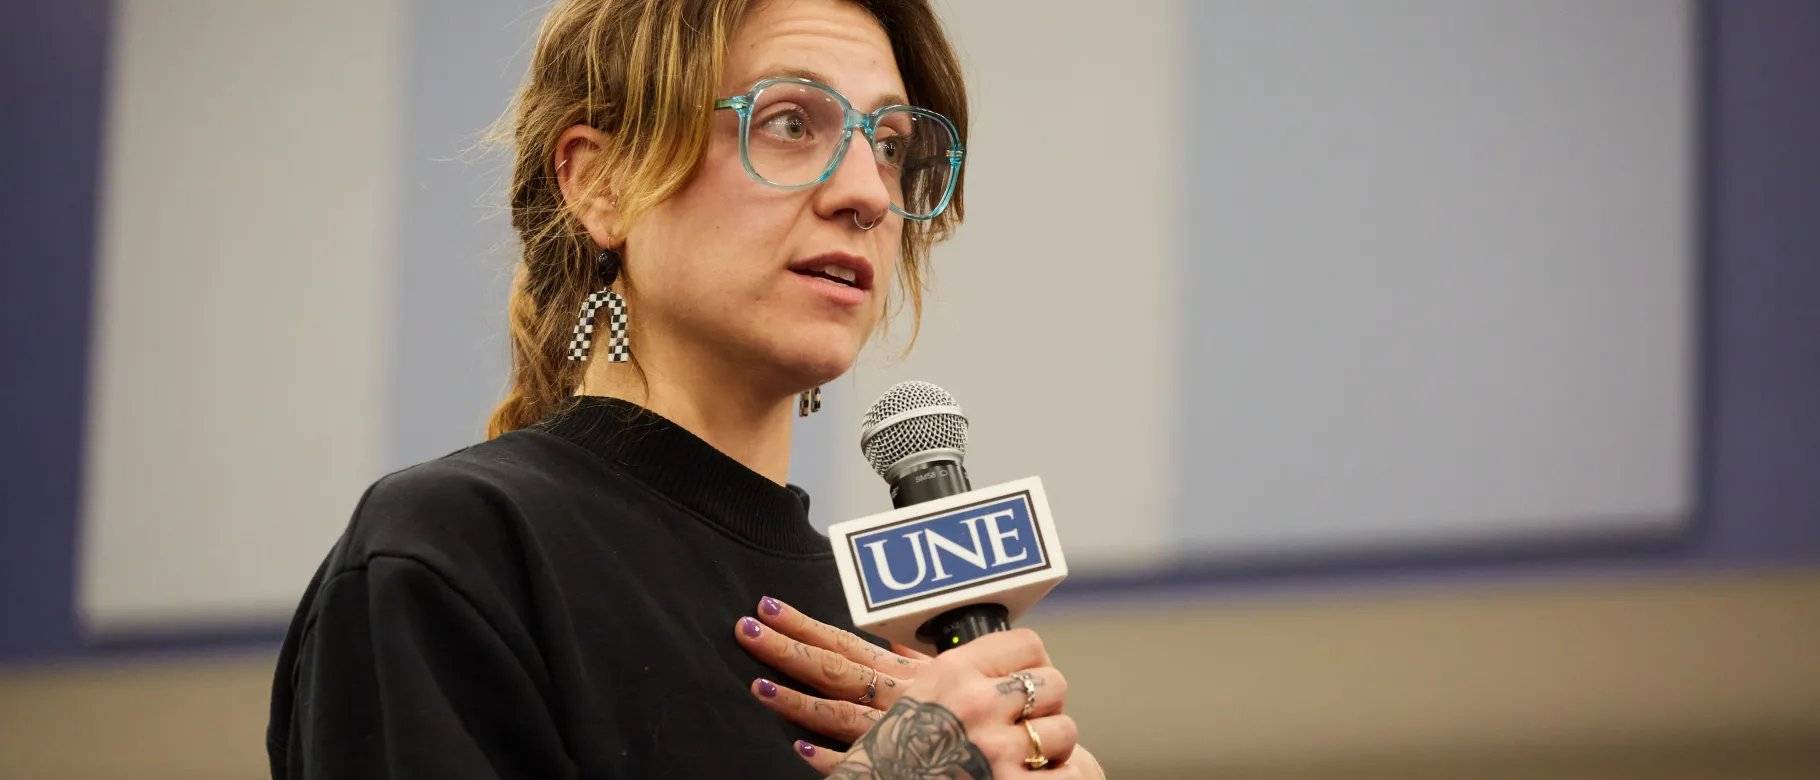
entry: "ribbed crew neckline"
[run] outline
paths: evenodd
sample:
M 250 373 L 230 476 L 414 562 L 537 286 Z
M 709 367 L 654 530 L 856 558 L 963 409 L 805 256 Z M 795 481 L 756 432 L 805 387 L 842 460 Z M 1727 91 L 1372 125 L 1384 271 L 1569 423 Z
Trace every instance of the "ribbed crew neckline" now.
M 578 396 L 535 428 L 571 442 L 604 459 L 661 494 L 690 509 L 728 533 L 761 548 L 792 554 L 830 552 L 829 541 L 807 521 L 808 494 L 794 485 L 780 485 L 735 460 L 672 421 L 626 400 L 595 396 Z

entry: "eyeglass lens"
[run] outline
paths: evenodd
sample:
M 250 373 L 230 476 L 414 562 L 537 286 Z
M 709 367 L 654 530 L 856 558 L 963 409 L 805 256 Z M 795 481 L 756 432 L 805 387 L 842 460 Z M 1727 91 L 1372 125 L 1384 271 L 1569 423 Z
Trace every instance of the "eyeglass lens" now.
M 747 155 L 755 173 L 774 185 L 790 187 L 812 184 L 823 176 L 843 140 L 845 119 L 841 102 L 826 90 L 799 84 L 772 84 L 761 91 L 753 101 L 747 138 Z M 880 115 L 871 145 L 872 158 L 895 206 L 911 216 L 926 216 L 935 212 L 955 171 L 947 156 L 955 141 L 946 124 L 935 117 L 907 108 L 897 108 Z

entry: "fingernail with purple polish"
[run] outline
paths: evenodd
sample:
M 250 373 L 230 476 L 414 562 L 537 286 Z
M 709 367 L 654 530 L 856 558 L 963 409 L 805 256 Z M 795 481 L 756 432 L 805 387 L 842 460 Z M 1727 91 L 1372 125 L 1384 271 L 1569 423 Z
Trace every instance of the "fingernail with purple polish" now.
M 771 616 L 776 616 L 780 614 L 782 610 L 782 606 L 780 602 L 768 596 L 761 599 L 761 608 L 766 615 Z
M 806 758 L 815 756 L 816 752 L 815 746 L 805 741 L 800 740 L 795 743 L 797 751 Z
M 767 699 L 776 697 L 778 691 L 777 686 L 772 682 L 761 678 L 758 682 L 758 691 L 760 695 Z
M 758 639 L 761 633 L 760 624 L 754 619 L 750 617 L 743 617 L 740 621 L 740 631 L 749 638 Z

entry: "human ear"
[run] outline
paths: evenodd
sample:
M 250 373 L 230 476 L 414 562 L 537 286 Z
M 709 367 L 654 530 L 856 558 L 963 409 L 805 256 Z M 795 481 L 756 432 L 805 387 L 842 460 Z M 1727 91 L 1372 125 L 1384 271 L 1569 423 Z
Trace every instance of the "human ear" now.
M 557 141 L 553 163 L 559 188 L 567 205 L 599 247 L 616 248 L 623 243 L 616 195 L 600 167 L 606 160 L 605 150 L 612 141 L 606 134 L 590 126 L 579 124 L 566 129 Z

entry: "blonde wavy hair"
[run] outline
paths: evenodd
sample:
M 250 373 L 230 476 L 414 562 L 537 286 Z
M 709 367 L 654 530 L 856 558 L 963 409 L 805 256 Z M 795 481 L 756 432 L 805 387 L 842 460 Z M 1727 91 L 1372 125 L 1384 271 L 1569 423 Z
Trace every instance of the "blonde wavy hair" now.
M 760 0 L 560 0 L 543 19 L 527 76 L 491 136 L 511 148 L 514 161 L 509 190 L 511 222 L 523 245 L 508 306 L 512 347 L 510 387 L 488 424 L 489 438 L 533 424 L 553 411 L 579 387 L 585 364 L 566 360 L 566 345 L 577 311 L 596 286 L 597 247 L 560 193 L 553 163 L 558 139 L 567 128 L 583 123 L 607 134 L 615 142 L 601 153 L 602 163 L 584 171 L 583 191 L 591 198 L 610 182 L 625 226 L 687 185 L 707 151 L 727 48 L 740 22 Z M 947 115 L 966 139 L 967 101 L 958 58 L 927 0 L 848 0 L 871 14 L 887 33 L 911 103 Z M 904 221 L 896 305 L 886 307 L 881 326 L 907 301 L 913 311 L 911 345 L 919 325 L 929 248 L 948 237 L 963 217 L 962 180 L 944 214 L 928 222 Z M 630 292 L 634 281 L 622 272 L 622 282 Z

